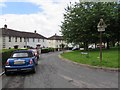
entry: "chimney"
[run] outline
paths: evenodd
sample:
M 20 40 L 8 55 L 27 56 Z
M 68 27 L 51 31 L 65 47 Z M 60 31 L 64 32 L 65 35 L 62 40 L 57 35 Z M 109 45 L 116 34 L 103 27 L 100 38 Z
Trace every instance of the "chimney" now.
M 36 30 L 33 32 L 36 33 Z
M 4 28 L 7 29 L 7 25 L 5 23 Z
M 55 35 L 56 36 L 57 36 L 56 32 Z

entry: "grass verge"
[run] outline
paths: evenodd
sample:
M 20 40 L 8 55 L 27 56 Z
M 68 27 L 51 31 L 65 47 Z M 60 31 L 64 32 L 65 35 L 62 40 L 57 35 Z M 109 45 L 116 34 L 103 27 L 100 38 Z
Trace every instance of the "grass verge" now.
M 100 63 L 100 59 L 99 54 L 100 53 L 99 50 L 91 50 L 86 52 L 89 54 L 85 55 L 87 54 L 82 54 L 80 53 L 84 51 L 75 51 L 62 53 L 61 56 L 69 60 L 83 64 L 86 64 L 94 66 L 98 66 L 101 67 L 99 66 L 113 68 L 118 68 L 119 64 L 117 63 L 119 63 L 118 58 L 118 48 L 112 48 L 108 50 L 104 49 L 103 48 L 102 55 L 102 63 Z

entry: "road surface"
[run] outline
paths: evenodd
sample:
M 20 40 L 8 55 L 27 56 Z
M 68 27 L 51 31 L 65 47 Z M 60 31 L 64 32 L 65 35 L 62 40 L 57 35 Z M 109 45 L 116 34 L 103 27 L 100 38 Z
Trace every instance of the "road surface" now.
M 14 74 L 9 76 L 3 75 L 2 78 L 2 87 L 5 88 L 118 88 L 118 72 L 102 71 L 104 70 L 97 69 L 93 69 L 86 67 L 74 64 L 60 59 L 58 56 L 61 53 L 59 52 L 55 52 L 57 53 L 52 53 L 42 54 L 40 59 L 39 64 L 37 67 L 37 72 L 34 74 Z

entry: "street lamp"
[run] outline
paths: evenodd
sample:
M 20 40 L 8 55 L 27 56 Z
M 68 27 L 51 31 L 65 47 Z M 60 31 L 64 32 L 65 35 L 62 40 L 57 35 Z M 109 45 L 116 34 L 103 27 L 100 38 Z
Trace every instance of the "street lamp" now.
M 100 31 L 100 63 L 102 63 L 102 32 L 105 31 L 106 25 L 103 19 L 101 18 L 97 26 L 98 30 L 99 33 Z

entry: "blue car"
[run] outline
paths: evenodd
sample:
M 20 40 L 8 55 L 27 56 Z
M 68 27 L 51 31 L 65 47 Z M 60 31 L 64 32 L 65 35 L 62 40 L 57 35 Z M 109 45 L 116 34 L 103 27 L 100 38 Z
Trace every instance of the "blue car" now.
M 38 60 L 37 57 L 36 57 L 34 52 L 30 50 L 20 50 L 13 52 L 13 53 L 10 58 L 6 61 L 6 64 L 4 70 L 5 68 L 5 74 L 8 75 L 12 72 L 18 72 L 23 71 L 21 72 L 26 71 L 30 71 L 34 73 L 36 72 L 36 65 L 38 64 Z

